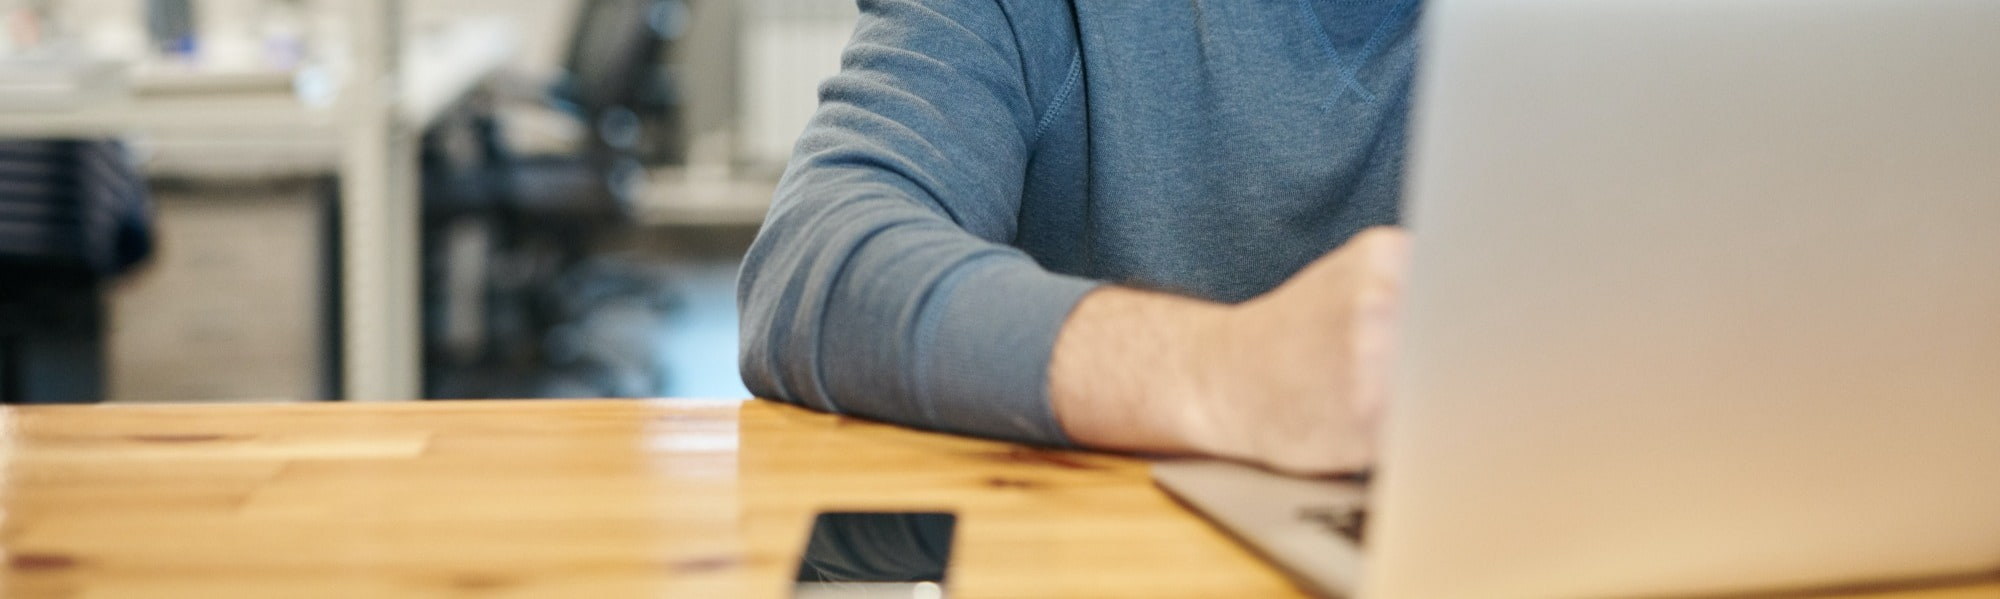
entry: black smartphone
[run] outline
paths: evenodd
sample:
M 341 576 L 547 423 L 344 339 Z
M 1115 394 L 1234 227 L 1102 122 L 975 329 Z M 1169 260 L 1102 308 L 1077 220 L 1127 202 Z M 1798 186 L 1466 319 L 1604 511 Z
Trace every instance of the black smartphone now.
M 793 594 L 794 599 L 855 598 L 942 599 L 945 595 L 945 582 L 957 518 L 947 512 L 822 512 L 816 517 L 797 570 Z

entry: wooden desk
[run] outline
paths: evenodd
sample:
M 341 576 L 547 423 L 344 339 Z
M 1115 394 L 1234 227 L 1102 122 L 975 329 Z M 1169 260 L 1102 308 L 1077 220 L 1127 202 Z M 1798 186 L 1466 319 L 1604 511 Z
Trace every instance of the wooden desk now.
M 1285 597 L 1299 594 L 1284 578 L 1153 488 L 1141 462 L 1120 457 L 1046 451 L 910 431 L 772 404 L 667 400 L 163 406 L 55 406 L 0 409 L 0 540 L 7 566 L 0 574 L 0 594 L 9 597 L 370 597 L 374 596 L 783 597 L 812 514 L 820 508 L 946 508 L 962 517 L 950 583 L 957 597 Z M 2000 586 L 1933 591 L 1934 599 L 2000 596 Z

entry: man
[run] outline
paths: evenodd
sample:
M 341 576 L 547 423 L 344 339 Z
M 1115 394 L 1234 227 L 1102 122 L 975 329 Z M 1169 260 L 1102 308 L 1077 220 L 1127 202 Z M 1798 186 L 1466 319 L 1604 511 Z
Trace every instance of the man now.
M 812 407 L 967 434 L 1114 450 L 1214 455 L 1310 474 L 1356 470 L 1372 462 L 1375 426 L 1382 412 L 1406 239 L 1396 228 L 1403 136 L 1415 54 L 1417 0 L 1198 0 L 1178 3 L 1023 0 L 863 0 L 861 19 L 838 76 L 829 79 L 739 279 L 743 377 L 752 392 Z

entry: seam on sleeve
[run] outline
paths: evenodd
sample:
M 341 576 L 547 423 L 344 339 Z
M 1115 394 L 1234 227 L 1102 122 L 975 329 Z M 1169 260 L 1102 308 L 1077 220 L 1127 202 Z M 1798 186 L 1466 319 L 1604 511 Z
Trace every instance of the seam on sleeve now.
M 968 256 L 945 270 L 942 275 L 921 297 L 914 325 L 905 346 L 912 349 L 911 367 L 906 374 L 905 384 L 919 406 L 929 428 L 935 430 L 943 426 L 927 376 L 930 371 L 933 356 L 926 350 L 941 328 L 945 304 L 962 281 L 986 261 L 1007 256 L 1006 250 L 985 250 Z
M 1080 49 L 1073 57 L 1065 80 L 1058 90 L 1053 99 L 1039 120 L 1035 131 L 1030 141 L 1031 146 L 1037 143 L 1072 97 L 1080 82 L 1082 66 Z
M 811 305 L 818 307 L 811 319 L 810 361 L 807 382 L 812 394 L 820 398 L 823 411 L 835 414 L 844 414 L 826 381 L 826 319 L 831 316 L 832 297 L 854 267 L 855 256 L 877 237 L 904 223 L 894 220 L 884 223 L 877 223 L 859 235 L 840 252 L 840 262 L 826 281 L 819 285 L 818 297 Z

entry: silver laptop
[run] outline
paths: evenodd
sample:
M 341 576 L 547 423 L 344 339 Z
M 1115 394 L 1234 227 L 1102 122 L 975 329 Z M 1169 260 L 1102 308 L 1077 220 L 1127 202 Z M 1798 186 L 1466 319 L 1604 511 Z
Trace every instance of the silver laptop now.
M 1214 461 L 1156 465 L 1159 483 L 1322 593 L 1376 598 L 1670 596 L 1799 590 L 2000 572 L 2000 1 L 1974 0 L 1434 0 L 1427 8 L 1407 197 L 1415 244 L 1397 389 L 1373 483 L 1289 479 Z

